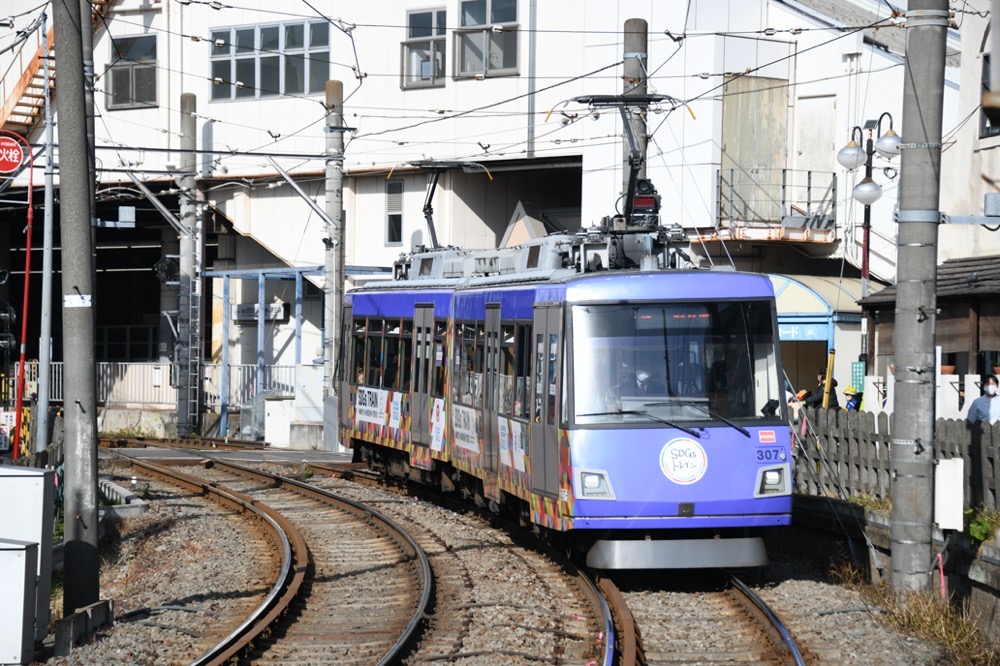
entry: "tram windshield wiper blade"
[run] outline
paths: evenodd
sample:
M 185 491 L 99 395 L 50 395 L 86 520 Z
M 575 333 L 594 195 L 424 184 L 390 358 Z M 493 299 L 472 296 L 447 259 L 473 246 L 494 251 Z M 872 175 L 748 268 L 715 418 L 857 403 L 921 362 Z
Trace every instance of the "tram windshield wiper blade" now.
M 646 403 L 643 406 L 667 406 L 680 404 L 692 406 L 701 410 L 712 418 L 723 422 L 737 430 L 742 434 L 749 438 L 751 437 L 751 433 L 746 429 L 714 411 L 697 401 L 685 400 L 678 400 L 678 401 Z
M 695 430 L 658 417 L 644 410 L 625 410 L 619 409 L 610 411 L 579 414 L 576 417 L 592 417 L 618 415 L 636 415 L 645 417 L 671 427 L 682 431 L 700 439 L 703 435 Z

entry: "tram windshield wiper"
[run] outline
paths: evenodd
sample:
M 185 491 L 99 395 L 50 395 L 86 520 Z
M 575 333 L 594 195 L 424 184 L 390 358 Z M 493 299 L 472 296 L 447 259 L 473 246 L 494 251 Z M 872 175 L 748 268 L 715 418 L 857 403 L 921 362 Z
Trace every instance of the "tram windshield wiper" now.
M 712 418 L 723 422 L 737 430 L 746 437 L 750 438 L 751 434 L 748 430 L 712 410 L 698 401 L 688 400 L 676 400 L 678 401 L 643 403 L 645 407 L 658 406 L 669 406 L 678 404 L 692 406 L 702 411 Z
M 664 419 L 654 415 L 644 410 L 628 410 L 619 409 L 602 412 L 598 412 L 579 414 L 576 417 L 593 417 L 619 415 L 632 415 L 643 416 L 668 426 L 682 431 L 692 436 L 700 439 L 702 435 L 700 432 Z

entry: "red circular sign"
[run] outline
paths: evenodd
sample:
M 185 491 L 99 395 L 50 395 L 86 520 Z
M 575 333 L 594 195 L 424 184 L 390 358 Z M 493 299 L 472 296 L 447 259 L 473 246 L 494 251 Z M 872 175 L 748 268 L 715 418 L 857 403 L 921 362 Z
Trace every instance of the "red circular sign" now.
M 0 173 L 9 173 L 19 168 L 23 159 L 23 152 L 20 143 L 14 139 L 8 136 L 0 136 Z

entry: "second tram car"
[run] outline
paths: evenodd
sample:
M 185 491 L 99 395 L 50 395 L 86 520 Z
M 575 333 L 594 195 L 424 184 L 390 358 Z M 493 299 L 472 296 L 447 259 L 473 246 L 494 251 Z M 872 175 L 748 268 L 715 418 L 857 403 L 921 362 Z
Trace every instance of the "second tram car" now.
M 508 513 L 568 541 L 592 567 L 611 569 L 758 566 L 767 562 L 760 530 L 791 523 L 792 466 L 773 290 L 767 276 L 728 271 L 671 269 L 670 236 L 661 228 L 620 232 L 607 227 L 547 236 L 517 248 L 475 252 L 451 249 L 418 252 L 397 263 L 394 280 L 353 289 L 346 294 L 339 368 L 341 442 L 353 448 L 355 459 L 385 472 L 461 492 L 498 512 Z

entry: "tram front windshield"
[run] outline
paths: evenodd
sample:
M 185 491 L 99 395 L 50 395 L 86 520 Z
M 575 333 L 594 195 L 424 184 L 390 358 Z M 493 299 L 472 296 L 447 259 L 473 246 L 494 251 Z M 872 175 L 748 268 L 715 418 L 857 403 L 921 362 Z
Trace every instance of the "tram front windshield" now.
M 663 303 L 575 305 L 572 309 L 572 403 L 577 425 L 671 422 L 725 420 L 736 421 L 773 419 L 782 413 L 782 386 L 779 382 L 771 301 L 749 300 L 736 302 Z

